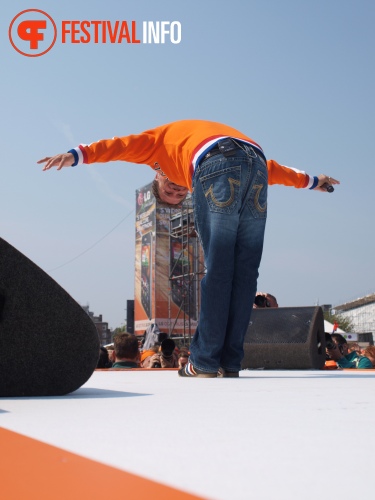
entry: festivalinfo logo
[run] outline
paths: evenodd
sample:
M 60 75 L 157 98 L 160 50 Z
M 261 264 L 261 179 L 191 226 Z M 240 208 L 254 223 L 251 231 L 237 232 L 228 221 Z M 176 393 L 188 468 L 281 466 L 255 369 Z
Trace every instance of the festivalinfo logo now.
M 28 9 L 17 14 L 12 20 L 9 26 L 9 40 L 15 50 L 22 55 L 29 57 L 36 57 L 44 55 L 52 49 L 59 37 L 61 44 L 179 44 L 182 39 L 182 27 L 179 21 L 143 21 L 139 24 L 134 20 L 117 20 L 113 21 L 107 20 L 63 20 L 57 30 L 57 25 L 51 16 L 42 10 L 34 9 Z

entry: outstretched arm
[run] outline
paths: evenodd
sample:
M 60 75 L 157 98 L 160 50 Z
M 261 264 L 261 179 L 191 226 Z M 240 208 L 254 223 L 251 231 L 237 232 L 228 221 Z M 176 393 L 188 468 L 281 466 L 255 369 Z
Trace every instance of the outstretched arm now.
M 323 192 L 332 192 L 327 189 L 328 184 L 332 186 L 341 183 L 337 180 L 324 174 L 320 174 L 319 176 L 312 176 L 303 171 L 280 164 L 274 160 L 267 160 L 268 174 L 268 184 L 272 185 L 276 184 L 288 186 L 292 186 L 296 188 L 301 188 L 313 190 L 317 190 Z
M 155 143 L 160 134 L 155 128 L 155 131 L 149 131 L 141 134 L 122 137 L 114 137 L 111 139 L 104 139 L 88 144 L 81 144 L 77 147 L 72 149 L 66 153 L 56 155 L 52 157 L 47 157 L 40 160 L 36 163 L 45 163 L 43 170 L 48 170 L 55 166 L 59 171 L 62 167 L 73 166 L 83 164 L 102 163 L 120 160 L 140 164 L 153 164 L 154 160 L 150 160 L 155 150 Z

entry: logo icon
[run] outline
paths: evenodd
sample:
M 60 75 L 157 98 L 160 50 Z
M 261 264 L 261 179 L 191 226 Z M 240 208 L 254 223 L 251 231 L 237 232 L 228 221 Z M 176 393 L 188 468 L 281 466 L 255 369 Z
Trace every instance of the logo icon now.
M 37 57 L 45 54 L 52 48 L 56 41 L 57 35 L 57 29 L 54 20 L 44 11 L 36 9 L 29 9 L 21 12 L 14 17 L 9 27 L 9 39 L 14 49 L 21 54 L 28 57 Z

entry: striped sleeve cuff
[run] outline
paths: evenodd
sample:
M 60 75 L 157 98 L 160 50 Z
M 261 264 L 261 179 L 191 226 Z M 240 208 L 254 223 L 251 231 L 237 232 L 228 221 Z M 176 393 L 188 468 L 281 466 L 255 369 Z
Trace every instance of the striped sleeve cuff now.
M 68 153 L 69 153 L 73 154 L 74 158 L 74 162 L 72 165 L 73 167 L 82 164 L 87 163 L 87 159 L 86 154 L 84 150 L 83 145 L 81 145 L 68 151 Z
M 317 176 L 312 177 L 308 176 L 310 177 L 310 181 L 307 187 L 307 188 L 312 189 L 316 188 L 318 184 L 319 180 Z

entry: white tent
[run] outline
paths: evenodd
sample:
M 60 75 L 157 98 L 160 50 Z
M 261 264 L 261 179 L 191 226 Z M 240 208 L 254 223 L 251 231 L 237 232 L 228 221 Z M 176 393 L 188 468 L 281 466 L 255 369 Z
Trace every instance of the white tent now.
M 354 333 L 348 333 L 339 328 L 337 328 L 335 332 L 340 334 L 344 336 L 348 341 L 358 341 L 358 334 Z M 333 331 L 334 325 L 328 321 L 324 319 L 324 331 L 329 334 L 333 333 Z
M 324 320 L 324 331 L 331 334 L 333 331 L 334 325 L 330 322 L 326 320 Z M 339 328 L 337 328 L 336 331 L 336 333 L 345 334 L 346 332 Z

